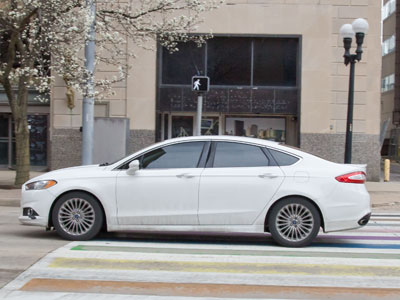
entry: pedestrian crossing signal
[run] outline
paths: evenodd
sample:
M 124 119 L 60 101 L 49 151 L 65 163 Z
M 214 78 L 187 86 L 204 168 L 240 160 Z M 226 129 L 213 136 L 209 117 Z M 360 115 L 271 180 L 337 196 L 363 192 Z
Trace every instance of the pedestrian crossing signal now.
M 209 81 L 210 81 L 209 77 L 205 76 L 193 76 L 192 79 L 192 91 L 199 92 L 208 92 L 209 90 Z

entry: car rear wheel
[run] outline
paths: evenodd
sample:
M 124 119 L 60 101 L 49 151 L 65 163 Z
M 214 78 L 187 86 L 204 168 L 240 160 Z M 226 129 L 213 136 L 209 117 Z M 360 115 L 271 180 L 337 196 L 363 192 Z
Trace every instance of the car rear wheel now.
M 53 224 L 58 234 L 63 238 L 69 240 L 75 240 L 79 241 L 92 239 L 98 234 L 102 227 L 104 217 L 102 210 L 97 200 L 91 195 L 81 192 L 72 192 L 64 195 L 58 200 L 53 209 L 52 216 Z
M 268 220 L 269 229 L 273 239 L 280 245 L 287 247 L 303 247 L 309 245 L 315 238 L 318 234 L 321 222 L 319 213 L 313 204 L 306 200 L 301 198 L 288 198 L 278 202 L 273 208 Z

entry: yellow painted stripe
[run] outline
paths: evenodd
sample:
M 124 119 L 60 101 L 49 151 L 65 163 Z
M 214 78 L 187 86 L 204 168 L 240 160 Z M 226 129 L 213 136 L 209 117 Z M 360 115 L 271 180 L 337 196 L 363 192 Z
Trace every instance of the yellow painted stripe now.
M 204 262 L 166 261 L 103 259 L 91 258 L 56 258 L 48 265 L 52 268 L 96 269 L 123 270 L 169 271 L 174 272 L 196 272 L 205 273 L 209 272 L 218 273 L 272 274 L 299 275 L 315 275 L 338 276 L 377 276 L 400 277 L 400 267 L 362 266 L 332 265 L 304 264 L 274 263 L 236 263 Z
M 241 298 L 274 298 L 313 299 L 325 299 L 323 298 L 348 300 L 361 299 L 365 300 L 376 299 L 384 300 L 389 299 L 400 299 L 400 289 L 372 288 L 362 288 L 308 287 L 286 286 L 250 285 L 216 284 L 182 283 L 142 282 L 114 281 L 80 280 L 52 279 L 46 279 L 34 278 L 25 284 L 20 290 L 24 291 L 47 292 L 97 293 L 112 294 L 144 295 L 192 297 Z

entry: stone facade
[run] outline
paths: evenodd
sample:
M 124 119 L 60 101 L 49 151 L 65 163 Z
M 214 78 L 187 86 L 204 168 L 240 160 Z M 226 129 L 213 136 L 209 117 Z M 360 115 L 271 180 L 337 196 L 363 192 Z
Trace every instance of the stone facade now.
M 68 167 L 76 166 L 81 165 L 81 157 L 82 137 L 82 133 L 77 129 L 53 129 L 51 136 L 50 148 L 49 167 L 52 170 Z
M 53 129 L 52 138 L 50 147 L 51 151 L 50 150 L 51 155 L 49 158 L 49 168 L 52 170 L 69 167 L 77 166 L 81 165 L 82 133 L 77 129 Z M 155 141 L 155 131 L 149 130 L 131 130 L 129 140 L 128 151 L 127 155 L 135 152 L 154 143 Z
M 155 131 L 153 130 L 131 130 L 130 133 L 129 149 L 129 153 L 132 153 L 142 149 L 155 143 Z
M 353 134 L 352 153 L 352 164 L 367 164 L 367 179 L 373 181 L 380 181 L 380 156 L 379 152 L 380 148 L 379 139 L 379 135 L 357 134 Z M 301 136 L 301 148 L 309 152 L 331 161 L 339 163 L 343 163 L 344 159 L 345 139 L 345 134 L 321 134 L 303 133 Z

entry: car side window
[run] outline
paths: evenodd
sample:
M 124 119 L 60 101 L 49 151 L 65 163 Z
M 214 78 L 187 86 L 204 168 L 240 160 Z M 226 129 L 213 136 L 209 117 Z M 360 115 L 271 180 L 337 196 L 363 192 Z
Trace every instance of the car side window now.
M 199 162 L 200 157 L 205 143 L 203 142 L 186 142 L 188 143 L 183 143 L 171 145 L 156 149 L 143 155 L 140 159 L 141 169 L 154 169 L 177 168 L 196 168 Z
M 280 166 L 287 166 L 291 165 L 295 163 L 300 159 L 298 158 L 293 156 L 282 152 L 270 149 L 268 149 L 271 154 L 278 164 Z
M 238 143 L 228 142 L 218 142 L 216 146 L 213 166 L 214 168 L 235 167 L 252 167 L 269 166 L 269 160 L 260 147 L 256 146 Z

